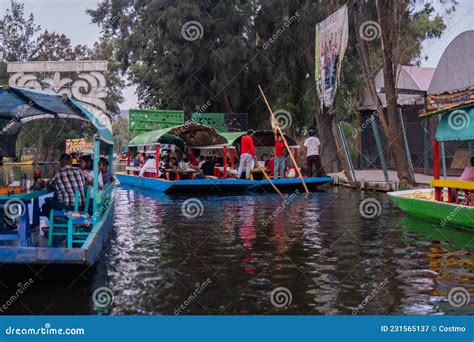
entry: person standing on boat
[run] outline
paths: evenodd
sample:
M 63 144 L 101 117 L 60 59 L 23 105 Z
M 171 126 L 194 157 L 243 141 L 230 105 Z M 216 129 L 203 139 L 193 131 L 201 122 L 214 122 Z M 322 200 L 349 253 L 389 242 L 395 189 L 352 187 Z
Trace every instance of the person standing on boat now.
M 256 165 L 257 161 L 254 144 L 253 139 L 255 132 L 253 129 L 249 129 L 246 135 L 242 137 L 241 142 L 241 154 L 240 158 L 238 171 L 237 175 L 237 179 L 240 179 L 245 168 L 246 175 L 246 179 L 249 179 L 251 170 L 255 162 Z
M 313 174 L 312 168 L 314 164 L 316 169 L 316 173 L 317 177 L 323 177 L 323 172 L 321 164 L 320 153 L 320 146 L 321 144 L 319 140 L 316 136 L 316 131 L 312 130 L 308 132 L 310 136 L 305 140 L 304 145 L 305 152 L 307 161 L 307 176 L 312 178 Z
M 285 168 L 285 154 L 284 156 L 285 145 L 283 141 L 283 137 L 275 132 L 275 148 L 274 169 L 273 173 L 275 179 L 280 178 L 285 178 L 284 174 Z
M 51 181 L 50 187 L 54 192 L 54 197 L 46 198 L 42 208 L 42 214 L 49 218 L 51 210 L 73 210 L 75 202 L 75 191 L 78 190 L 79 194 L 79 208 L 83 208 L 85 200 L 85 182 L 83 174 L 78 168 L 72 166 L 72 159 L 70 154 L 62 154 L 60 158 L 60 168 Z

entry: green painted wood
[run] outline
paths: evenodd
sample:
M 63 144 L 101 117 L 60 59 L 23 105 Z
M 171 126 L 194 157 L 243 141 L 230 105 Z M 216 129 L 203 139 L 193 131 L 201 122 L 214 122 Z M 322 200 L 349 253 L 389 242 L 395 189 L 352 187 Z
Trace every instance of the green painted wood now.
M 440 228 L 447 226 L 460 226 L 474 229 L 474 207 L 460 205 L 421 199 L 417 198 L 411 198 L 398 196 L 396 193 L 388 193 L 391 199 L 398 207 L 409 215 L 420 218 L 430 220 L 439 224 Z

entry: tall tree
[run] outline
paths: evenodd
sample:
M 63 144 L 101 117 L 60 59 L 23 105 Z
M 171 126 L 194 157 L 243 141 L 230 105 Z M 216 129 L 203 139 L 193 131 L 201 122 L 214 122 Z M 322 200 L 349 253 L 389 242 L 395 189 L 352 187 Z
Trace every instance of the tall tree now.
M 429 38 L 439 37 L 445 28 L 441 15 L 432 16 L 434 8 L 428 3 L 418 11 L 417 3 L 403 0 L 386 1 L 382 0 L 375 0 L 375 5 L 359 0 L 355 0 L 353 4 L 355 9 L 354 20 L 357 35 L 357 49 L 361 60 L 362 68 L 369 92 L 377 109 L 377 117 L 387 138 L 388 150 L 394 156 L 396 170 L 402 187 L 415 184 L 413 176 L 409 171 L 407 158 L 403 143 L 403 138 L 398 113 L 398 102 L 397 79 L 400 65 L 413 63 L 419 60 L 421 43 L 424 39 Z M 374 51 L 377 51 L 381 58 L 384 76 L 384 86 L 386 97 L 386 109 L 384 110 L 375 88 L 374 76 L 376 71 L 373 61 Z M 376 21 L 364 21 L 364 13 L 371 13 Z M 364 27 L 372 30 L 364 33 Z M 451 6 L 447 11 L 454 10 Z M 365 34 L 371 35 L 369 39 Z

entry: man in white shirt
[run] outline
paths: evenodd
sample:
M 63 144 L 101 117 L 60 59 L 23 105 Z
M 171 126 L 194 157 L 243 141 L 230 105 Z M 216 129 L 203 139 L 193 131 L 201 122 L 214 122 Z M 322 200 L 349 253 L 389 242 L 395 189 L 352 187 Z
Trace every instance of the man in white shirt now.
M 307 162 L 307 177 L 313 177 L 313 172 L 312 170 L 314 165 L 316 169 L 316 177 L 323 177 L 324 173 L 321 165 L 320 152 L 320 146 L 321 144 L 319 140 L 316 136 L 316 132 L 313 130 L 309 132 L 310 136 L 304 141 L 304 146 Z

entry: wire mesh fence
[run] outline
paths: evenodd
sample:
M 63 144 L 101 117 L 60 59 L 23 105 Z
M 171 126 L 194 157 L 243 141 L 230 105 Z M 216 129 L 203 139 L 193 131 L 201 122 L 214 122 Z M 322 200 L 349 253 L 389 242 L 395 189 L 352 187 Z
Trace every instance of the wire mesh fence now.
M 438 118 L 434 117 L 422 119 L 419 116 L 419 112 L 423 107 L 418 105 L 416 106 L 403 106 L 401 109 L 407 142 L 410 155 L 415 173 L 433 174 L 433 159 L 432 144 L 438 123 Z M 454 141 L 441 144 L 441 149 L 442 161 L 444 155 L 444 163 L 442 166 L 442 172 L 446 171 L 446 176 L 457 176 L 461 174 L 464 167 L 470 164 L 470 157 L 472 154 L 473 147 L 471 143 L 464 141 Z M 355 157 L 354 163 L 360 169 L 373 169 L 382 170 L 382 164 L 377 146 L 376 139 L 372 125 L 365 125 L 365 127 L 360 127 L 360 152 Z M 395 160 L 393 156 L 389 151 L 387 147 L 387 140 L 379 123 L 376 119 L 376 125 L 377 125 L 382 147 L 383 155 L 388 169 L 395 169 Z M 361 116 L 360 121 L 364 123 L 369 122 L 373 111 L 360 111 Z M 400 134 L 404 134 L 401 130 Z

